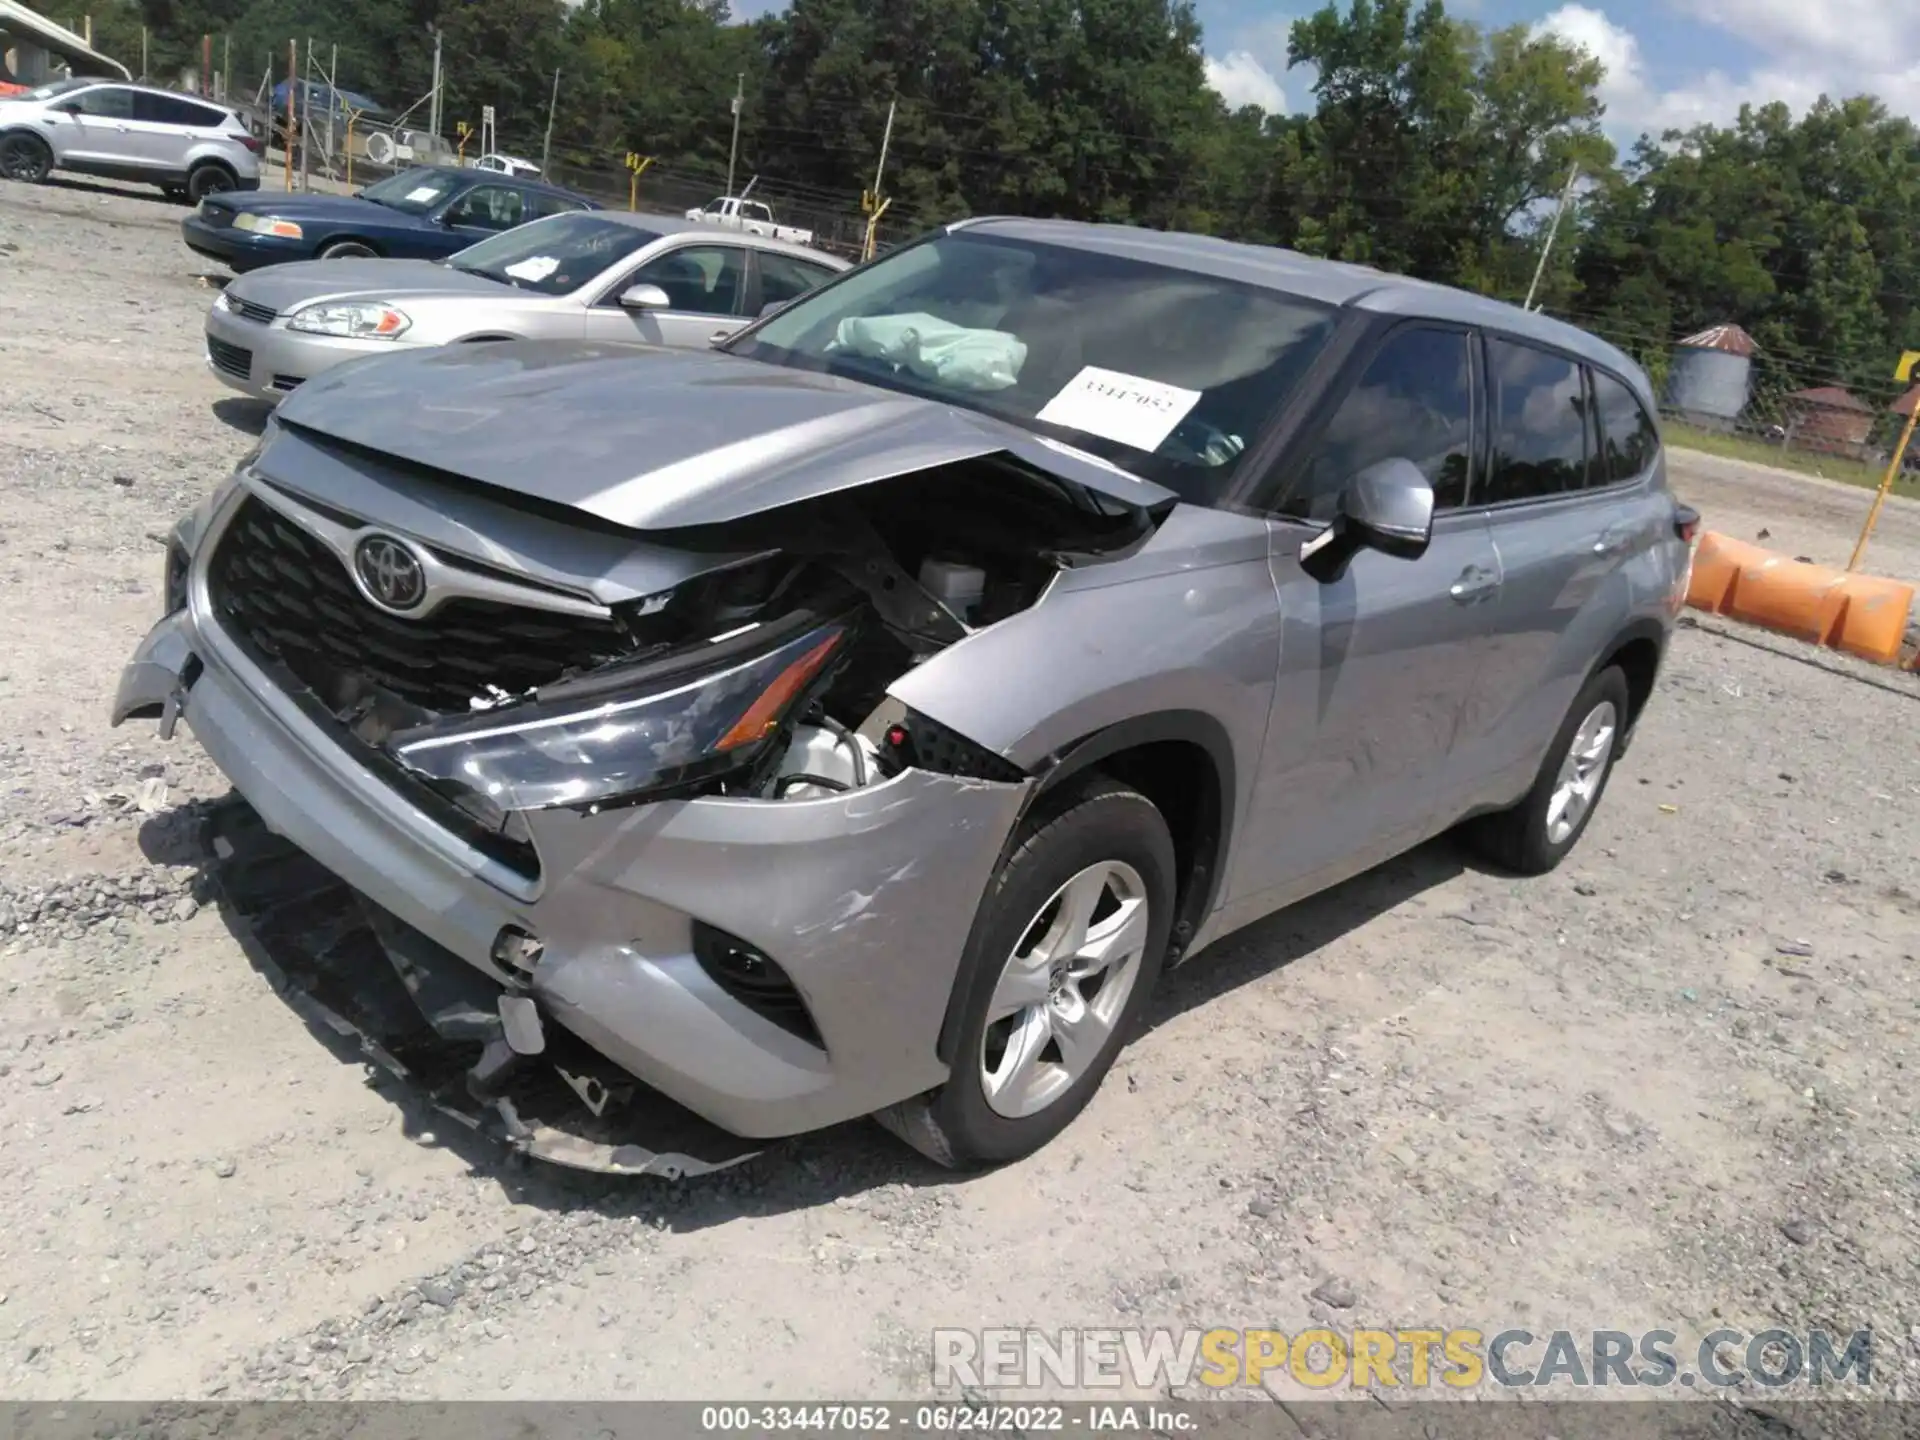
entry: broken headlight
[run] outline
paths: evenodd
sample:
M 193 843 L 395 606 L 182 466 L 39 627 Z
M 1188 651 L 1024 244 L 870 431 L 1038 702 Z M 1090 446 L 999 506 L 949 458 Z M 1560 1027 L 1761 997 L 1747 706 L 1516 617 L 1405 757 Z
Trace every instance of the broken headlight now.
M 716 642 L 706 665 L 691 666 L 684 655 L 665 665 L 648 665 L 557 686 L 533 701 L 394 734 L 386 746 L 402 766 L 434 784 L 464 788 L 506 811 L 581 806 L 675 789 L 749 766 L 763 756 L 785 721 L 839 655 L 849 627 L 840 621 L 809 625 L 796 635 L 790 627 L 753 627 L 787 632 L 739 657 L 738 643 Z

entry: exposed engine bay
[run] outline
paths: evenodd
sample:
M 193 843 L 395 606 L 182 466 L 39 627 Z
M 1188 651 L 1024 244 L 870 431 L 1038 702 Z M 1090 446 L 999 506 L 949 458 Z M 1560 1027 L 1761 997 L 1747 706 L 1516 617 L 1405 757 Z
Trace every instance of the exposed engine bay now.
M 1036 604 L 1060 570 L 1125 554 L 1148 538 L 1160 517 L 1059 480 L 1008 455 L 991 455 L 904 475 L 717 525 L 650 534 L 648 540 L 695 558 L 695 574 L 670 589 L 612 606 L 600 617 L 456 597 L 417 617 L 390 614 L 268 499 L 249 498 L 215 556 L 208 577 L 215 608 L 227 629 L 317 718 L 322 714 L 393 781 L 423 788 L 510 864 L 534 866 L 521 813 L 555 807 L 584 810 L 706 794 L 779 800 L 815 799 L 880 781 L 909 766 L 986 778 L 1018 778 L 1009 762 L 885 701 L 895 679 L 949 646 Z

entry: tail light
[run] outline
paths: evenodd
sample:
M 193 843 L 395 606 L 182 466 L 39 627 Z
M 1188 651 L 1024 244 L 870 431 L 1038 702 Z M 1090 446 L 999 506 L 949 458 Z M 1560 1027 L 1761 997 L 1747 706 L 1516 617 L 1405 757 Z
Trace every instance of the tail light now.
M 258 137 L 249 134 L 237 137 L 242 145 L 250 152 L 256 154 L 264 153 L 264 142 Z
M 1676 504 L 1675 508 L 1674 523 L 1675 531 L 1679 538 L 1690 545 L 1696 538 L 1700 529 L 1701 517 L 1698 511 L 1692 507 L 1682 504 Z

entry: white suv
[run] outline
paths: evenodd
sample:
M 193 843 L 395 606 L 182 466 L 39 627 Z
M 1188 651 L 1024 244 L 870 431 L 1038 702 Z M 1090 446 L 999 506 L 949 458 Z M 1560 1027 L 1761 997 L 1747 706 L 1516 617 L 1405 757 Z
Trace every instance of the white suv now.
M 43 181 L 54 170 L 157 185 L 172 197 L 197 201 L 211 192 L 259 188 L 262 144 L 232 110 L 195 98 L 147 87 L 89 79 L 68 79 L 47 83 L 0 104 L 0 177 L 32 183 Z

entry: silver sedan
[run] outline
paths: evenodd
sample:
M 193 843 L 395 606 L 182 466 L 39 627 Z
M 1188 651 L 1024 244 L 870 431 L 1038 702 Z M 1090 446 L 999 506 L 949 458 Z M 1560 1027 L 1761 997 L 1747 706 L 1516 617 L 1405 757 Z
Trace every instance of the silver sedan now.
M 383 259 L 322 260 L 273 266 L 238 277 L 215 300 L 206 321 L 207 362 L 219 379 L 245 394 L 272 402 L 339 362 L 405 348 L 508 339 L 565 339 L 701 347 L 834 277 L 848 263 L 808 248 L 664 216 L 576 211 L 545 218 L 494 236 L 441 262 Z

